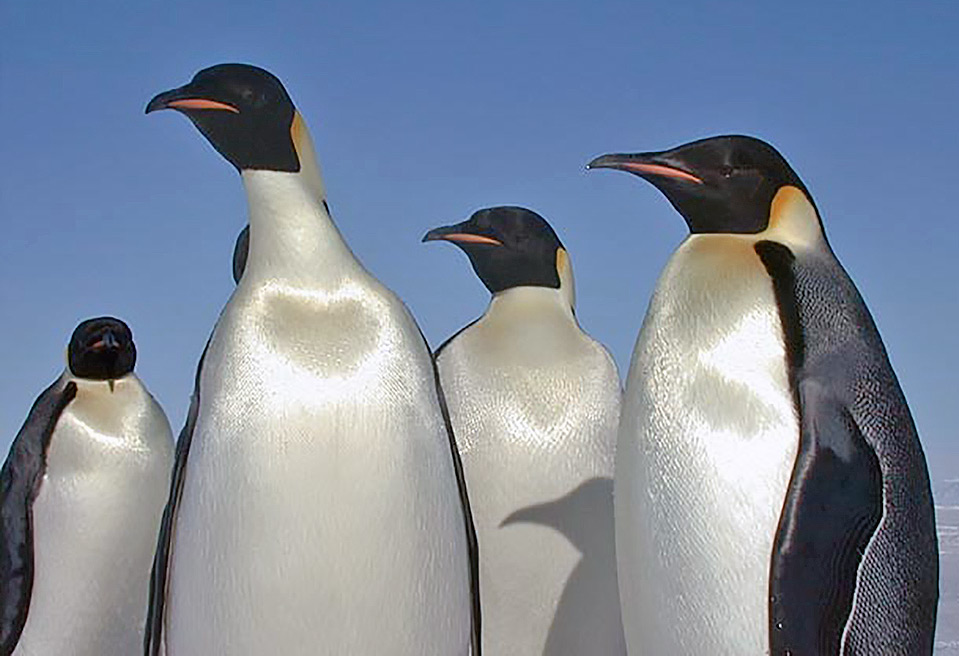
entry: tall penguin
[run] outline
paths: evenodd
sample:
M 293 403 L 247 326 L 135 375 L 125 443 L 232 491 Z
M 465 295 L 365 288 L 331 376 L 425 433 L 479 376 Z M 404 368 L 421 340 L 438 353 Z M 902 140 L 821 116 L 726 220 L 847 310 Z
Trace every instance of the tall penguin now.
M 19 656 L 133 654 L 139 649 L 146 612 L 150 567 L 173 462 L 173 439 L 166 415 L 133 372 L 137 352 L 129 328 L 120 320 L 104 317 L 81 322 L 70 338 L 65 372 L 38 397 L 11 447 L 0 474 L 0 654 Z
M 249 204 L 249 251 L 243 276 L 217 322 L 200 362 L 189 419 L 179 438 L 173 484 L 155 560 L 146 654 L 157 654 L 163 640 L 167 656 L 202 654 L 325 654 L 466 655 L 471 643 L 471 578 L 477 578 L 470 553 L 475 542 L 460 466 L 443 408 L 428 347 L 407 308 L 360 265 L 332 222 L 308 130 L 279 80 L 267 71 L 248 65 L 228 64 L 201 70 L 188 85 L 155 96 L 146 112 L 168 108 L 184 113 L 241 175 Z
M 665 152 L 605 155 L 590 162 L 590 168 L 612 168 L 634 173 L 655 185 L 684 217 L 691 233 L 669 260 L 659 280 L 639 336 L 628 377 L 618 444 L 615 486 L 619 578 L 630 654 L 930 654 L 936 617 L 938 563 L 933 509 L 925 460 L 911 415 L 868 309 L 827 242 L 817 208 L 803 182 L 774 147 L 752 137 L 723 136 L 693 142 Z
M 493 295 L 487 312 L 437 350 L 437 364 L 466 474 L 482 553 L 480 571 L 483 593 L 484 641 L 488 654 L 507 656 L 623 655 L 625 651 L 615 573 L 612 495 L 613 460 L 621 394 L 617 369 L 606 350 L 582 331 L 574 314 L 574 288 L 569 256 L 550 225 L 537 213 L 518 207 L 495 207 L 478 211 L 468 221 L 429 232 L 423 240 L 447 240 L 463 249 L 480 279 Z

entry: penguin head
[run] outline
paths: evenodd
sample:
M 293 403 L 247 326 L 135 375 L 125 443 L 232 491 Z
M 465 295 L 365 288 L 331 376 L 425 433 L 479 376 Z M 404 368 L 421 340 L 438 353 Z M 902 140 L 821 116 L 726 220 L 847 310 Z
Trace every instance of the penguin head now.
M 515 287 L 532 286 L 560 288 L 564 271 L 569 266 L 566 252 L 553 229 L 539 214 L 521 207 L 500 206 L 478 210 L 467 220 L 460 223 L 431 230 L 423 237 L 423 241 L 444 240 L 456 244 L 467 254 L 476 274 L 493 294 Z
M 592 160 L 586 168 L 611 168 L 629 172 L 648 180 L 660 190 L 683 217 L 692 233 L 758 233 L 768 228 L 773 200 L 779 190 L 787 186 L 796 187 L 813 203 L 802 181 L 778 151 L 766 142 L 753 137 L 733 135 L 712 137 L 688 143 L 667 151 L 630 154 L 607 154 Z
M 77 326 L 69 343 L 67 356 L 69 369 L 75 377 L 94 380 L 115 380 L 133 371 L 136 359 L 136 350 L 130 329 L 123 321 L 110 317 L 100 317 L 84 321 Z
M 146 107 L 146 113 L 164 109 L 174 109 L 186 115 L 221 155 L 233 164 L 239 171 L 250 169 L 297 172 L 301 169 L 295 141 L 296 109 L 279 79 L 264 69 L 244 64 L 221 64 L 199 71 L 188 84 L 156 95 Z

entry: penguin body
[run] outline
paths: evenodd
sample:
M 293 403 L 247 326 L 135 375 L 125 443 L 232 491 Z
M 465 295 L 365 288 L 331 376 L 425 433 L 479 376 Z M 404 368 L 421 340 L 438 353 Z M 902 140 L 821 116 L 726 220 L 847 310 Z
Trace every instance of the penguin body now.
M 285 170 L 287 150 L 275 146 L 267 150 L 284 155 L 273 165 L 238 163 L 250 207 L 249 252 L 242 278 L 219 318 L 201 361 L 189 420 L 179 443 L 178 475 L 157 553 L 147 653 L 157 653 L 162 640 L 168 654 L 469 654 L 471 635 L 469 513 L 458 488 L 460 473 L 444 417 L 428 348 L 407 308 L 357 262 L 330 219 L 308 133 L 297 113 L 287 126 L 299 170 Z M 222 87 L 249 85 L 255 94 L 285 92 L 272 75 L 264 86 L 261 69 L 241 68 L 214 67 L 198 74 L 191 86 L 213 99 L 221 97 L 198 81 L 211 71 Z M 192 116 L 206 135 L 205 117 Z M 230 149 L 211 138 L 223 155 Z
M 574 316 L 572 272 L 566 252 L 542 217 L 522 208 L 502 207 L 478 211 L 469 222 L 430 232 L 427 239 L 445 239 L 462 246 L 494 296 L 485 314 L 453 337 L 437 353 L 437 365 L 466 474 L 482 555 L 480 570 L 483 595 L 484 644 L 489 654 L 561 656 L 568 654 L 625 654 L 616 582 L 612 519 L 612 472 L 621 391 L 615 365 L 606 350 L 582 331 Z
M 629 653 L 808 654 L 931 654 L 936 612 L 938 567 L 933 511 L 925 462 L 912 419 L 868 309 L 827 243 L 815 205 L 797 175 L 769 144 L 745 137 L 717 137 L 659 153 L 603 156 L 590 166 L 623 169 L 645 177 L 661 189 L 686 220 L 692 233 L 671 257 L 658 282 L 635 349 L 627 384 L 618 444 L 615 485 L 617 553 Z
M 2 473 L 3 541 L 2 596 L 3 618 L 0 652 L 20 656 L 55 654 L 97 655 L 136 653 L 141 643 L 149 581 L 149 568 L 168 489 L 174 442 L 165 414 L 133 372 L 131 359 L 128 371 L 121 366 L 107 378 L 92 378 L 69 367 L 39 398 L 13 446 Z M 71 350 L 87 346 L 82 342 L 99 339 L 109 329 L 121 345 L 133 344 L 128 330 L 119 320 L 101 319 L 81 323 L 71 343 Z M 97 356 L 109 359 L 109 347 Z

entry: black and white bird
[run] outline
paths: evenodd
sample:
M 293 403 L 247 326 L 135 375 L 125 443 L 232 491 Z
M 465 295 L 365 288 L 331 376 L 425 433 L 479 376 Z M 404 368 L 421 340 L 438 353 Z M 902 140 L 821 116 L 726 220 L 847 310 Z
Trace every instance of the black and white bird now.
M 19 656 L 133 654 L 140 648 L 148 595 L 149 573 L 173 461 L 173 438 L 165 413 L 133 372 L 137 353 L 129 327 L 118 319 L 104 317 L 83 321 L 73 333 L 67 352 L 67 367 L 61 376 L 37 398 L 0 471 L 0 654 Z
M 661 152 L 604 155 L 592 161 L 589 168 L 613 168 L 636 174 L 655 185 L 685 219 L 690 231 L 661 274 L 638 339 L 626 387 L 618 445 L 615 482 L 617 555 L 629 654 L 931 654 L 937 603 L 938 554 L 927 468 L 913 420 L 870 313 L 827 242 L 815 203 L 800 178 L 772 146 L 753 137 L 722 135 Z
M 483 595 L 484 643 L 488 653 L 517 656 L 624 655 L 625 649 L 616 580 L 613 526 L 612 477 L 621 392 L 616 366 L 607 351 L 580 328 L 574 313 L 574 282 L 569 256 L 551 226 L 538 213 L 519 207 L 494 207 L 475 212 L 468 221 L 430 231 L 423 240 L 446 240 L 460 247 L 493 297 L 485 314 L 452 337 L 436 353 L 440 377 L 461 454 L 483 556 L 480 567 Z
M 202 70 L 186 85 L 155 96 L 146 110 L 175 109 L 188 117 L 219 153 L 239 171 L 249 202 L 248 258 L 236 270 L 242 277 L 218 320 L 201 360 L 189 417 L 178 441 L 175 477 L 156 556 L 146 654 L 158 654 L 163 643 L 169 656 L 223 654 L 373 654 L 466 656 L 479 622 L 470 582 L 476 580 L 475 541 L 459 463 L 440 398 L 429 350 L 407 307 L 359 264 L 330 217 L 321 176 L 306 126 L 280 81 L 267 71 L 248 65 L 224 64 Z

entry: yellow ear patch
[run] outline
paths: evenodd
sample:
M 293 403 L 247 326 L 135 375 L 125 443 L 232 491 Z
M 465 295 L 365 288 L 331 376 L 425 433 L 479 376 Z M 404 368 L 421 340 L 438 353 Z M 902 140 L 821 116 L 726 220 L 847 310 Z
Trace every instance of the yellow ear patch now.
M 556 255 L 556 269 L 560 284 L 560 290 L 565 296 L 571 308 L 575 308 L 575 286 L 570 258 L 566 250 L 558 247 Z
M 787 185 L 778 190 L 771 203 L 769 224 L 767 229 L 762 233 L 764 237 L 789 245 L 801 247 L 811 246 L 824 239 L 819 218 L 813 205 L 806 195 L 798 187 Z
M 561 281 L 563 280 L 564 276 L 567 276 L 570 268 L 570 262 L 568 254 L 566 250 L 558 247 L 556 255 L 556 266 L 557 274 Z
M 295 110 L 293 120 L 290 129 L 291 138 L 298 157 L 302 163 L 303 155 L 301 146 L 303 138 L 308 134 L 305 122 L 303 120 L 299 112 Z

